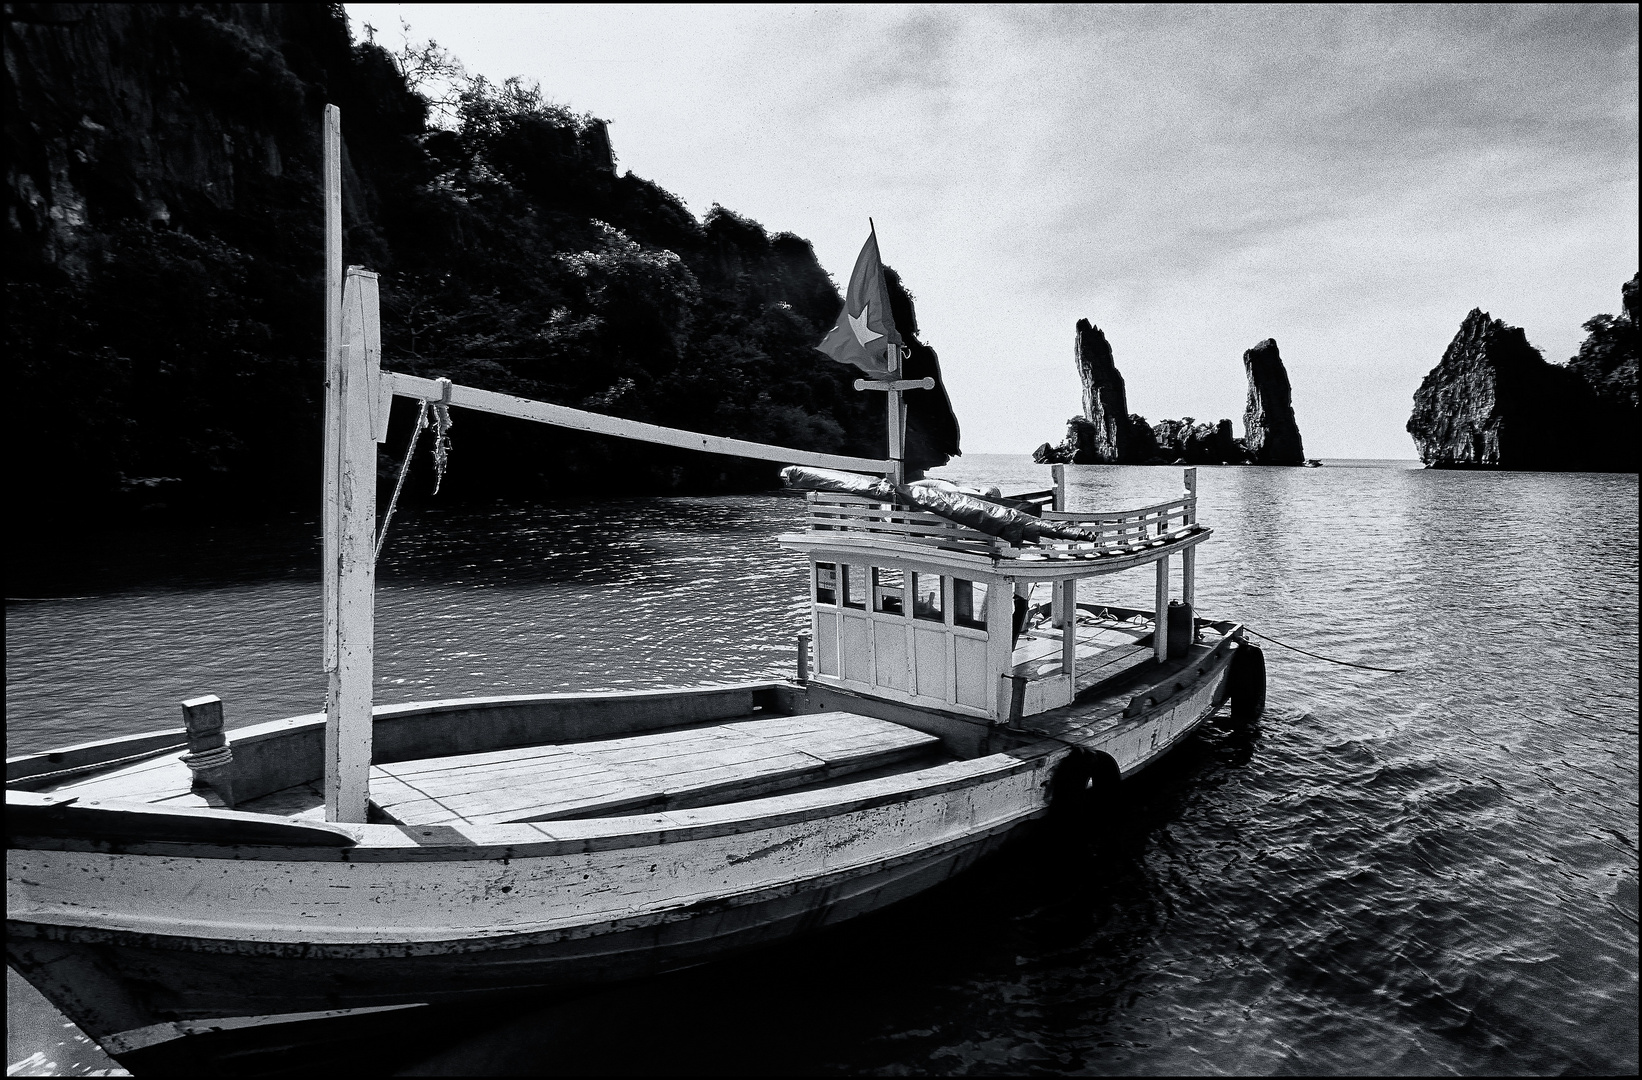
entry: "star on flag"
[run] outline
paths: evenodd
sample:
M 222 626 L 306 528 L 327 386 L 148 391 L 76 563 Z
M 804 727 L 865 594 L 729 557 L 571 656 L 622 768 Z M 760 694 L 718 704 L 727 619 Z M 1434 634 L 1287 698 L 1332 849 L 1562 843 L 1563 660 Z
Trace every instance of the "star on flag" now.
M 864 348 L 875 340 L 882 339 L 886 335 L 871 331 L 868 319 L 870 304 L 864 305 L 861 317 L 852 316 L 847 313 L 847 308 L 844 314 L 860 345 Z

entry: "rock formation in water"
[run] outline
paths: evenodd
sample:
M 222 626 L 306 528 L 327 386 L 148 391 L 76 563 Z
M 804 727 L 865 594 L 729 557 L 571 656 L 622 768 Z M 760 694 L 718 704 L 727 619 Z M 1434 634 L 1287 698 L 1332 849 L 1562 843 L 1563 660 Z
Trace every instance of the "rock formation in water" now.
M 1246 439 L 1234 438 L 1230 419 L 1203 424 L 1190 417 L 1151 424 L 1142 416 L 1128 413 L 1125 383 L 1113 360 L 1113 351 L 1102 330 L 1081 318 L 1076 325 L 1076 361 L 1083 388 L 1084 414 L 1068 419 L 1065 437 L 1060 444 L 1041 443 L 1032 455 L 1037 463 L 1116 464 L 1305 464 L 1303 450 L 1293 412 L 1290 387 L 1274 340 L 1262 342 L 1243 356 L 1249 383 Z
M 1090 426 L 1077 448 L 1073 461 L 1078 464 L 1119 463 L 1130 459 L 1127 403 L 1125 383 L 1114 362 L 1112 349 L 1103 332 L 1084 318 L 1076 323 L 1075 359 L 1083 389 L 1083 417 Z
M 1181 420 L 1164 420 L 1153 426 L 1152 430 L 1157 449 L 1153 457 L 1162 462 L 1171 463 L 1182 462 L 1189 465 L 1208 464 L 1236 464 L 1245 461 L 1246 451 L 1232 435 L 1232 422 L 1228 419 L 1222 419 L 1217 423 L 1198 422 L 1193 418 L 1187 417 Z
M 1076 323 L 1074 360 L 1082 386 L 1083 414 L 1068 419 L 1065 437 L 1060 445 L 1041 444 L 1034 453 L 1034 460 L 1041 463 L 1112 464 L 1132 461 L 1125 383 L 1121 374 L 1116 368 L 1111 347 L 1102 331 L 1084 318 Z
M 1292 403 L 1292 391 L 1275 339 L 1266 339 L 1244 353 L 1243 360 L 1248 382 L 1248 393 L 1244 419 L 1246 453 L 1251 464 L 1265 465 L 1303 465 L 1306 461 Z
M 1548 363 L 1520 329 L 1475 308 L 1468 315 L 1438 365 L 1425 378 L 1414 396 L 1414 409 L 1407 426 L 1427 467 L 1553 470 L 1635 470 L 1637 457 L 1634 394 L 1634 299 L 1632 309 L 1619 319 L 1601 315 L 1586 324 L 1592 333 L 1575 364 L 1565 367 Z M 1630 390 L 1625 386 L 1625 324 L 1630 327 Z M 1598 375 L 1598 388 L 1591 385 L 1588 372 Z
M 1132 458 L 1129 464 L 1160 464 L 1169 463 L 1172 459 L 1164 458 L 1153 427 L 1144 416 L 1137 414 L 1129 414 L 1130 443 Z
M 1041 464 L 1069 463 L 1090 464 L 1101 463 L 1095 458 L 1100 429 L 1083 415 L 1069 417 L 1066 423 L 1066 433 L 1060 444 L 1042 443 L 1033 453 L 1034 461 Z

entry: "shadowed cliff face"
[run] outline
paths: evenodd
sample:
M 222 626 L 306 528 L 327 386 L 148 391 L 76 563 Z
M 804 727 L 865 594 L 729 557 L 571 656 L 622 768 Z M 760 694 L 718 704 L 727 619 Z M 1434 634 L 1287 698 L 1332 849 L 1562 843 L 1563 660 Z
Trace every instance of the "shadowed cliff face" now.
M 57 403 L 19 416 L 13 437 L 52 451 L 13 494 L 27 507 L 142 504 L 305 509 L 317 500 L 323 326 L 319 119 L 327 101 L 343 110 L 344 259 L 381 272 L 384 358 L 392 368 L 679 428 L 808 449 L 881 457 L 885 428 L 882 396 L 852 390 L 853 374 L 813 350 L 838 313 L 841 298 L 807 242 L 716 206 L 701 220 L 658 184 L 615 170 L 605 122 L 571 113 L 521 84 L 468 84 L 453 130 L 428 130 L 425 105 L 381 47 L 351 41 L 340 5 L 22 5 L 6 9 L 7 343 L 22 396 Z M 774 485 L 775 465 L 631 444 L 473 415 L 458 428 L 442 499 L 579 493 L 743 489 Z M 926 468 L 957 452 L 957 425 L 942 391 L 909 395 L 912 456 Z M 939 369 L 932 353 L 916 352 L 909 370 Z
M 293 202 L 316 202 L 319 109 L 328 101 L 370 117 L 370 128 L 350 133 L 345 195 L 354 227 L 382 213 L 378 192 L 360 175 L 386 168 L 409 169 L 422 157 L 411 140 L 422 131 L 425 105 L 393 76 L 391 61 L 378 49 L 355 54 L 340 5 L 306 4 L 9 4 L 4 37 L 9 86 L 7 141 L 8 257 L 78 275 L 90 271 L 108 230 L 126 222 L 217 234 L 227 241 L 266 242 L 271 217 Z
M 1244 417 L 1246 452 L 1251 463 L 1266 465 L 1303 465 L 1306 459 L 1293 409 L 1291 388 L 1275 339 L 1266 339 L 1244 353 L 1243 360 L 1248 382 L 1248 394 Z
M 1087 320 L 1081 318 L 1076 325 L 1075 358 L 1083 388 L 1083 414 L 1088 423 L 1088 432 L 1080 432 L 1081 437 L 1074 460 L 1076 464 L 1118 463 L 1130 460 L 1128 413 L 1125 383 L 1115 364 L 1111 347 L 1102 331 Z
M 1414 409 L 1407 426 L 1426 465 L 1438 468 L 1629 470 L 1635 469 L 1634 407 L 1627 423 L 1622 411 L 1605 405 L 1577 371 L 1547 363 L 1519 327 L 1510 326 L 1478 309 L 1471 310 L 1440 362 L 1425 378 L 1414 396 Z

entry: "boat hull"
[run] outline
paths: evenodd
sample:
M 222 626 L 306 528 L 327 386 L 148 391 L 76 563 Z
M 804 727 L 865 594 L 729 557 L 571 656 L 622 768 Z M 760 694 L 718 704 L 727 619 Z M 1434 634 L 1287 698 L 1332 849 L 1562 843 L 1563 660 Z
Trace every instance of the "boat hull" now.
M 995 757 L 925 770 L 924 792 L 887 790 L 910 781 L 898 776 L 801 796 L 785 796 L 722 808 L 625 819 L 626 833 L 612 834 L 610 821 L 552 823 L 558 836 L 532 850 L 517 826 L 473 828 L 466 859 L 453 829 L 430 839 L 441 846 L 384 844 L 381 833 L 428 832 L 393 826 L 362 826 L 365 842 L 347 849 L 224 849 L 189 854 L 185 845 L 84 844 L 60 839 L 8 851 L 12 896 L 8 932 L 8 961 L 118 1059 L 175 1035 L 174 1022 L 424 1003 L 453 1004 L 503 992 L 554 991 L 660 973 L 806 933 L 883 907 L 936 885 L 1001 845 L 1043 813 L 1054 757 Z M 829 812 L 821 796 L 854 800 Z
M 303 957 L 247 955 L 234 942 L 75 931 L 41 925 L 10 927 L 9 960 L 53 1001 L 83 1001 L 82 1016 L 107 1015 L 109 1003 L 127 1016 L 135 1005 L 150 1024 L 97 1036 L 117 1059 L 175 1036 L 169 1021 L 364 1008 L 396 1004 L 456 1005 L 503 993 L 561 991 L 660 974 L 802 935 L 871 912 L 936 886 L 1008 841 L 1016 828 L 1011 826 L 856 877 L 686 919 L 581 937 L 521 944 L 489 938 L 476 950 L 355 958 L 334 949 Z

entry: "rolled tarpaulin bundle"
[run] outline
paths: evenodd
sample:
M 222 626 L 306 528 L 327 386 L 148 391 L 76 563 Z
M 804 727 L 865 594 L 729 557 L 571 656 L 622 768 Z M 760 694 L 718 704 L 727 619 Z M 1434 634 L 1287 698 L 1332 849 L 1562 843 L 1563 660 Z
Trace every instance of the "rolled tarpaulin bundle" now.
M 1075 527 L 1052 524 L 1017 509 L 958 490 L 919 484 L 912 484 L 896 489 L 902 499 L 922 509 L 991 536 L 996 536 L 1014 545 L 1050 538 L 1096 543 L 1100 538 L 1098 532 Z
M 953 485 L 917 483 L 897 487 L 880 478 L 858 474 L 790 465 L 781 472 L 784 483 L 791 488 L 848 494 L 887 501 L 899 501 L 1016 545 L 1044 537 L 1096 543 L 1100 538 L 1098 532 L 1067 526 L 1052 525 L 1021 511 L 957 490 Z
M 795 465 L 784 468 L 780 475 L 785 485 L 794 489 L 847 494 L 890 501 L 896 499 L 896 488 L 887 481 L 878 477 L 854 473 Z

